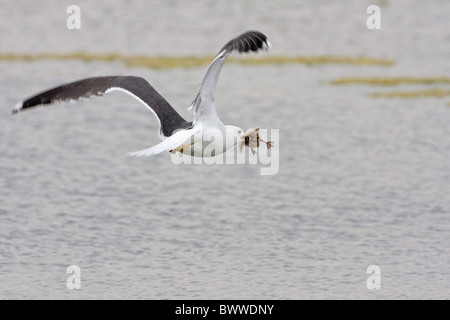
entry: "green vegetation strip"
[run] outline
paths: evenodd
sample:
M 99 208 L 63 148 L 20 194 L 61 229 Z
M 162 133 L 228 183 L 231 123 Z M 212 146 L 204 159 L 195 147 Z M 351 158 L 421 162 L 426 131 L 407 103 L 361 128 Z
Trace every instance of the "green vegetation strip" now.
M 214 57 L 210 56 L 149 56 L 141 55 L 127 56 L 119 54 L 95 54 L 83 52 L 78 52 L 74 53 L 61 54 L 51 53 L 26 54 L 10 53 L 0 53 L 0 61 L 28 61 L 51 60 L 73 60 L 110 62 L 119 61 L 130 67 L 146 67 L 156 69 L 189 68 L 207 65 L 211 62 Z M 273 65 L 296 64 L 316 65 L 329 64 L 370 65 L 381 65 L 388 66 L 394 64 L 393 60 L 364 57 L 334 56 L 279 56 L 253 57 L 231 57 L 229 62 L 252 65 Z
M 341 78 L 330 81 L 331 84 L 340 86 L 343 85 L 347 85 L 358 84 L 374 86 L 385 86 L 408 85 L 445 85 L 450 84 L 450 78 L 441 76 L 439 77 L 359 77 Z M 380 92 L 370 94 L 371 97 L 378 98 L 412 98 L 427 97 L 442 98 L 450 95 L 450 90 L 439 88 L 430 88 L 426 89 L 409 91 L 402 91 Z
M 428 97 L 432 97 L 441 98 L 446 96 L 450 96 L 450 90 L 436 89 L 428 89 L 428 90 L 406 91 L 383 92 L 381 93 L 372 93 L 371 96 L 377 98 L 409 98 Z
M 450 78 L 446 77 L 422 77 L 418 78 L 408 77 L 371 77 L 373 78 L 368 77 L 366 78 L 343 78 L 332 80 L 330 84 L 337 85 L 341 85 L 360 84 L 369 85 L 390 86 L 404 84 L 426 84 L 424 85 L 433 84 L 450 84 Z

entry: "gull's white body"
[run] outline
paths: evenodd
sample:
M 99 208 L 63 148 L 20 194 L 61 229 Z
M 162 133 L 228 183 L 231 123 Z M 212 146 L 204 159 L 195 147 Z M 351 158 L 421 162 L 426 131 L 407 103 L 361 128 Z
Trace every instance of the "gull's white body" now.
M 212 157 L 224 153 L 229 149 L 242 142 L 241 138 L 246 134 L 242 129 L 235 126 L 227 125 L 219 127 L 201 123 L 197 123 L 192 129 L 177 131 L 171 136 L 165 139 L 160 143 L 150 148 L 135 152 L 127 153 L 131 156 L 148 156 L 169 151 L 176 152 L 180 152 L 187 155 L 197 157 Z
M 213 127 L 205 125 L 203 129 L 192 136 L 191 139 L 187 140 L 183 145 L 187 145 L 192 142 L 192 145 L 180 151 L 184 154 L 197 157 L 212 157 L 224 153 L 229 149 L 242 142 L 241 138 L 245 133 L 242 129 L 235 126 L 227 125 L 222 128 Z

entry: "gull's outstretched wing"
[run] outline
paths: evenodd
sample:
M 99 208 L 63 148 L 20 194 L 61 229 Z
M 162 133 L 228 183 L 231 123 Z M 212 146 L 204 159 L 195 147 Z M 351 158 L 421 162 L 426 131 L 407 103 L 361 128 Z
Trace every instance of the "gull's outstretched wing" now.
M 13 113 L 17 113 L 21 110 L 41 105 L 51 104 L 57 102 L 62 102 L 74 100 L 79 100 L 83 98 L 89 98 L 93 96 L 100 96 L 111 91 L 121 91 L 130 95 L 145 105 L 148 109 L 154 113 L 158 120 L 160 125 L 160 134 L 165 137 L 171 136 L 176 129 L 187 128 L 193 123 L 188 122 L 182 118 L 164 98 L 144 79 L 140 77 L 130 76 L 106 76 L 104 77 L 95 77 L 84 79 L 59 86 L 31 97 L 15 105 L 13 109 Z
M 261 49 L 268 50 L 271 46 L 271 45 L 267 38 L 263 33 L 256 31 L 249 31 L 231 40 L 223 47 L 210 65 L 197 92 L 196 96 L 190 108 L 193 108 L 193 122 L 200 121 L 219 121 L 215 108 L 214 102 L 215 100 L 215 89 L 221 69 L 227 57 L 232 54 L 239 53 L 246 53 L 251 51 L 255 52 Z

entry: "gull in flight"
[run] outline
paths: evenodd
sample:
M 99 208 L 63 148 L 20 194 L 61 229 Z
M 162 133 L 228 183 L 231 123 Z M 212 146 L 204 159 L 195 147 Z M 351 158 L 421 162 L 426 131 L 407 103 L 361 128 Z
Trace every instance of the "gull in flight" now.
M 150 156 L 166 152 L 178 152 L 192 156 L 201 157 L 215 156 L 223 153 L 238 143 L 242 151 L 243 146 L 249 147 L 253 154 L 261 141 L 271 148 L 273 142 L 265 142 L 259 138 L 259 128 L 253 128 L 245 131 L 238 127 L 230 125 L 224 125 L 217 115 L 215 103 L 215 90 L 219 75 L 226 58 L 230 55 L 240 53 L 256 52 L 260 50 L 267 50 L 272 46 L 263 33 L 256 31 L 248 31 L 226 43 L 209 66 L 192 103 L 189 109 L 193 111 L 193 121 L 189 122 L 182 118 L 172 106 L 143 78 L 134 76 L 114 76 L 92 77 L 61 85 L 33 96 L 16 104 L 12 111 L 14 115 L 22 110 L 38 106 L 99 96 L 112 91 L 120 91 L 130 95 L 139 101 L 155 115 L 160 125 L 159 135 L 163 142 L 141 151 L 127 153 L 131 156 Z

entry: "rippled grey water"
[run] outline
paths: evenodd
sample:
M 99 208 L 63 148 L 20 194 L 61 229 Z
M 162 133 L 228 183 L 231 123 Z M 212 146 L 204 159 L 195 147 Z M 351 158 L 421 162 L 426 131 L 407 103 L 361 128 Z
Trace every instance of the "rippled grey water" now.
M 449 1 L 377 1 L 382 11 L 382 29 L 373 31 L 366 29 L 366 8 L 372 1 L 230 1 L 219 3 L 212 1 L 134 1 L 132 5 L 120 1 L 98 2 L 77 1 L 82 13 L 82 30 L 68 31 L 66 24 L 68 1 L 48 1 L 37 2 L 0 0 L 0 53 L 75 52 L 169 55 L 214 55 L 227 40 L 250 28 L 267 33 L 274 47 L 267 55 L 347 55 L 394 59 L 394 66 L 284 65 L 247 66 L 227 63 L 222 72 L 217 93 L 219 114 L 224 122 L 244 127 L 279 128 L 280 167 L 277 175 L 261 176 L 260 165 L 173 165 L 168 154 L 152 158 L 129 158 L 123 154 L 156 144 L 156 120 L 135 100 L 117 92 L 91 101 L 31 111 L 12 117 L 11 108 L 18 100 L 59 83 L 93 75 L 130 74 L 143 76 L 189 120 L 188 107 L 206 68 L 159 70 L 127 67 L 119 63 L 70 61 L 0 62 L 0 139 L 0 298 L 5 299 L 199 299 L 431 299 L 449 298 L 450 112 L 446 98 L 374 99 L 368 93 L 389 89 L 360 86 L 335 87 L 327 83 L 334 78 L 358 76 L 445 76 L 450 73 L 448 16 L 450 5 Z M 77 264 L 81 270 L 81 290 L 68 290 L 66 267 Z M 366 286 L 368 265 L 380 266 L 382 288 L 370 290 Z

